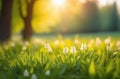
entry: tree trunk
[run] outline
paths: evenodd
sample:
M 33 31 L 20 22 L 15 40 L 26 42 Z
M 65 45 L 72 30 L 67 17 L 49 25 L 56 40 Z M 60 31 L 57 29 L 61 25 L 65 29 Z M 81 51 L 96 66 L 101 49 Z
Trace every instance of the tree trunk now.
M 30 0 L 30 3 L 28 0 L 24 1 L 26 2 L 27 10 L 26 8 L 27 15 L 25 16 L 23 15 L 22 10 L 22 4 L 20 0 L 18 0 L 19 8 L 20 15 L 24 22 L 23 36 L 23 40 L 25 41 L 30 39 L 32 35 L 32 31 L 33 33 L 32 28 L 32 24 L 33 10 L 34 4 L 36 0 Z
M 25 26 L 23 32 L 23 40 L 29 40 L 31 38 L 32 34 L 33 30 L 32 32 L 31 19 L 32 19 L 31 16 L 27 16 L 24 22 L 25 24 Z M 28 20 L 28 18 L 29 18 L 29 19 Z
M 12 13 L 13 0 L 2 0 L 2 6 L 0 20 L 0 41 L 3 42 L 9 40 L 11 35 L 11 23 L 12 15 L 11 17 Z

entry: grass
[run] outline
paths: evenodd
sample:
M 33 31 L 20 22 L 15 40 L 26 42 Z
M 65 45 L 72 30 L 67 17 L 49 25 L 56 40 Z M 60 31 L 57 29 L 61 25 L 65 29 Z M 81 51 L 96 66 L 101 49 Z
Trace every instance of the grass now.
M 34 38 L 30 41 L 29 42 L 15 41 L 10 41 L 4 44 L 0 44 L 0 79 L 120 79 L 120 43 L 119 38 L 115 38 L 110 37 L 106 38 L 107 39 L 101 37 L 99 38 L 92 38 L 88 39 L 84 38 L 80 38 L 79 36 L 75 36 L 74 39 L 67 38 L 63 38 L 60 34 L 58 38 L 52 39 L 42 39 Z

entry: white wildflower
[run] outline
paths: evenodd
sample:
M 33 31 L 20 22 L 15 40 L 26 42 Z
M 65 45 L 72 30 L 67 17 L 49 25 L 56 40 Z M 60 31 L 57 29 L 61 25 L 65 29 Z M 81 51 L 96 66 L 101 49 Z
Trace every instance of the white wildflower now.
M 46 76 L 49 76 L 50 74 L 50 70 L 47 70 L 45 73 Z
M 55 40 L 54 44 L 55 42 L 55 45 L 59 45 L 59 40 Z
M 25 69 L 23 73 L 24 77 L 29 77 L 29 73 L 27 69 L 26 70 Z
M 49 48 L 50 47 L 49 43 L 45 43 L 47 44 L 44 44 L 44 48 Z
M 43 44 L 44 42 L 40 39 L 39 38 L 35 38 L 33 41 L 34 44 Z
M 71 46 L 70 52 L 72 53 L 76 53 L 77 51 L 76 52 L 76 47 L 75 46 Z
M 63 53 L 66 54 L 68 53 L 68 47 L 67 46 L 63 49 Z
M 96 46 L 99 46 L 101 43 L 101 41 L 99 37 L 97 37 L 96 40 Z
M 77 44 L 79 43 L 79 40 L 75 39 L 74 43 L 75 41 L 75 44 Z
M 115 45 L 120 46 L 120 41 L 117 41 L 117 44 Z
M 106 48 L 107 50 L 111 50 L 111 44 L 107 44 Z
M 93 43 L 94 45 L 94 41 L 95 40 L 91 39 L 88 44 L 88 47 L 92 47 Z M 83 46 L 81 44 L 81 49 L 84 50 L 82 48 Z
M 25 45 L 28 46 L 29 46 L 29 42 L 27 41 L 25 41 Z
M 117 45 L 118 50 L 120 50 L 120 41 L 117 41 L 116 47 Z
M 109 37 L 104 40 L 105 44 L 110 44 L 111 40 L 111 37 Z
M 45 43 L 47 44 L 44 44 L 44 48 L 49 52 L 53 52 L 53 50 L 49 43 Z
M 48 52 L 53 52 L 52 47 L 47 48 L 48 50 Z
M 38 44 L 34 44 L 34 49 L 38 49 L 39 47 L 39 45 Z
M 84 43 L 82 43 L 81 46 L 80 50 L 86 50 L 87 48 L 86 44 Z
M 37 78 L 36 74 L 32 74 L 31 79 L 37 79 Z

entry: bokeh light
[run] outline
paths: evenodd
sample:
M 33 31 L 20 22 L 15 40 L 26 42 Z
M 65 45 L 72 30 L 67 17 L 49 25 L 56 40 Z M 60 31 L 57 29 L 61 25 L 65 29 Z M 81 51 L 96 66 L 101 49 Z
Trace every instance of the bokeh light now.
M 60 7 L 64 6 L 65 4 L 65 0 L 52 0 L 53 5 Z

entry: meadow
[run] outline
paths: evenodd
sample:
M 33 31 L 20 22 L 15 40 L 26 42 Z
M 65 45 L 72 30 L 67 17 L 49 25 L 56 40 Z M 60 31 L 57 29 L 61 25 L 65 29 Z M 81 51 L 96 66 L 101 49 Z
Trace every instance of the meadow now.
M 43 38 L 34 38 L 29 41 L 18 41 L 12 40 L 8 42 L 3 44 L 1 42 L 0 47 L 0 79 L 120 79 L 120 38 L 118 37 L 110 36 L 106 35 L 105 37 L 97 37 L 96 35 L 93 37 L 80 37 L 78 34 L 73 37 L 66 38 L 61 35 L 58 35 L 57 37 L 53 39 Z

